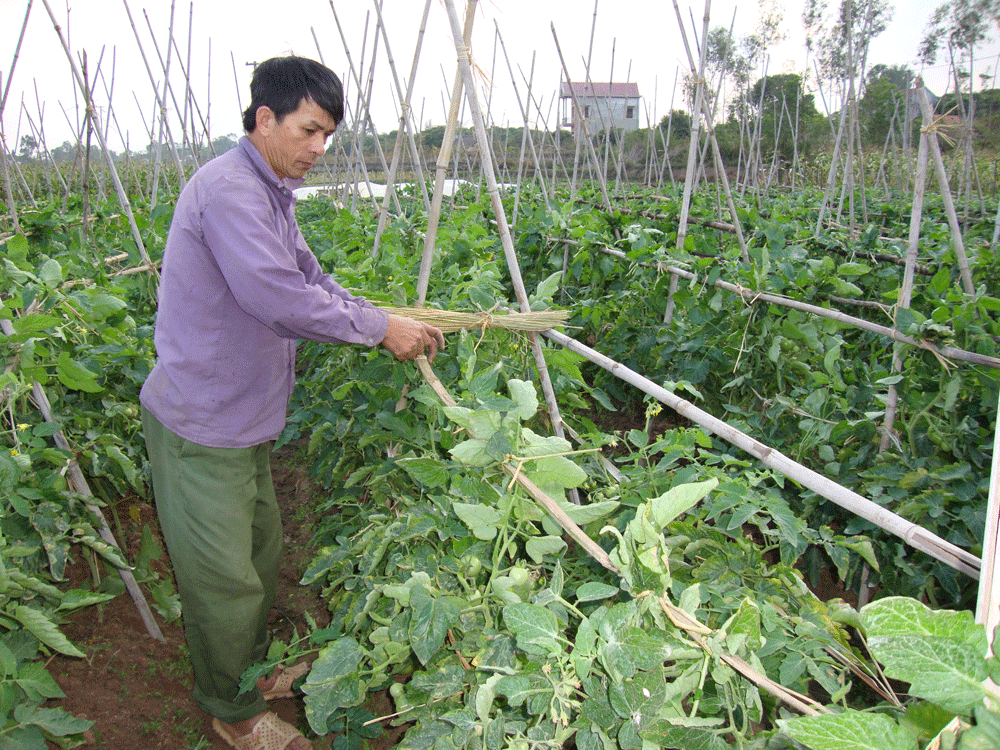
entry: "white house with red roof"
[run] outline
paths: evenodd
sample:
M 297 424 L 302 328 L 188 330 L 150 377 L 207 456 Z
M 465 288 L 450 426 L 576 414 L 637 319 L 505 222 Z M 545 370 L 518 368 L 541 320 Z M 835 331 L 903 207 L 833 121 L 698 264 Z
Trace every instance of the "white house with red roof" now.
M 578 82 L 563 82 L 561 89 L 561 111 L 560 120 L 563 127 L 570 127 L 575 137 L 584 130 L 590 137 L 603 130 L 618 129 L 626 131 L 639 130 L 640 94 L 636 83 Z

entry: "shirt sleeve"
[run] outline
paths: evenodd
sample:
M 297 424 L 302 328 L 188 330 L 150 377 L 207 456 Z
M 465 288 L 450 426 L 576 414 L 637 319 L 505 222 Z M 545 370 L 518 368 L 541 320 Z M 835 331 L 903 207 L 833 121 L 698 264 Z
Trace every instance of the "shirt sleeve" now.
M 202 233 L 229 289 L 240 308 L 283 337 L 375 346 L 385 337 L 388 315 L 361 298 L 350 295 L 325 274 L 294 224 L 280 232 L 278 211 L 260 187 L 226 181 L 207 198 L 202 215 Z

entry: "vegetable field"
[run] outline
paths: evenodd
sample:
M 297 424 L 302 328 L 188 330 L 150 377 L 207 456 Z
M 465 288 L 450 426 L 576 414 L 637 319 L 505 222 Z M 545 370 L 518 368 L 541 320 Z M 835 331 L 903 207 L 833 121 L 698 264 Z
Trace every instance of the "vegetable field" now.
M 910 300 L 901 305 L 910 205 L 870 194 L 867 224 L 854 230 L 829 222 L 816 232 L 821 190 L 778 191 L 737 208 L 746 251 L 730 227 L 699 221 L 717 216 L 715 195 L 695 194 L 680 250 L 682 188 L 638 189 L 604 198 L 596 185 L 548 194 L 526 185 L 502 196 L 531 309 L 569 312 L 561 331 L 541 336 L 485 325 L 453 333 L 430 369 L 395 362 L 383 351 L 303 343 L 299 350 L 299 382 L 279 449 L 295 452 L 317 488 L 309 514 L 316 519 L 301 583 L 322 597 L 329 619 L 275 641 L 268 663 L 245 675 L 246 685 L 276 662 L 307 655 L 316 662 L 303 687 L 307 727 L 337 747 L 359 747 L 392 730 L 403 748 L 792 748 L 921 748 L 942 732 L 967 749 L 1000 745 L 1000 718 L 982 704 L 996 665 L 975 622 L 976 579 L 853 512 L 774 463 L 779 455 L 978 558 L 982 551 L 997 400 L 998 263 L 990 242 L 992 223 L 974 217 L 964 226 L 973 294 L 962 292 L 961 270 L 939 195 L 926 198 Z M 54 654 L 87 657 L 59 628 L 72 613 L 121 593 L 113 568 L 127 564 L 162 623 L 180 613 L 151 528 L 129 561 L 99 535 L 98 505 L 115 527 L 114 510 L 123 497 L 148 498 L 148 473 L 136 411 L 138 389 L 151 366 L 157 278 L 143 264 L 127 220 L 113 203 L 99 207 L 93 222 L 74 204 L 20 213 L 22 233 L 3 237 L 4 425 L 0 467 L 2 558 L 0 742 L 75 744 L 90 723 L 63 711 L 44 663 Z M 413 306 L 427 215 L 419 198 L 404 197 L 372 254 L 378 215 L 318 196 L 298 203 L 299 222 L 319 260 L 345 285 L 384 305 Z M 513 279 L 488 191 L 469 185 L 439 225 L 426 307 L 502 317 Z M 134 214 L 151 259 L 158 262 L 172 211 L 170 202 Z M 691 417 L 697 410 L 767 449 L 753 455 Z M 618 377 L 624 369 L 641 375 L 682 402 L 680 411 Z M 100 585 L 64 586 L 66 566 L 86 560 Z M 90 497 L 66 480 L 74 458 L 86 476 Z M 548 403 L 535 351 L 541 352 L 555 404 Z M 47 393 L 52 421 L 44 420 L 34 388 Z M 617 363 L 607 368 L 583 355 L 591 350 Z M 387 694 L 393 704 L 388 714 L 371 710 Z M 553 406 L 566 429 L 553 430 Z

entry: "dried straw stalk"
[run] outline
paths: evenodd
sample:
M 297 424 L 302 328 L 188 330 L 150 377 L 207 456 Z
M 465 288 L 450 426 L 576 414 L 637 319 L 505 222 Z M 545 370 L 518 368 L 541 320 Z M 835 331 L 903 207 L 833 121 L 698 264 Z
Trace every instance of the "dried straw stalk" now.
M 570 312 L 565 310 L 552 310 L 525 312 L 498 313 L 491 311 L 473 313 L 442 310 L 424 307 L 401 307 L 379 306 L 390 313 L 406 317 L 432 325 L 447 333 L 456 331 L 495 328 L 517 331 L 532 332 L 543 332 L 558 326 L 563 326 Z

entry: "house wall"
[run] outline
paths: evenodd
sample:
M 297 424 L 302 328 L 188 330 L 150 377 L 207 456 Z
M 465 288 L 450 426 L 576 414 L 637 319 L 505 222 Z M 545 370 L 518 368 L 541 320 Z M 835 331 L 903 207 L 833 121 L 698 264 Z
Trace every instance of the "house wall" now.
M 583 111 L 574 117 L 574 133 L 580 129 L 580 120 L 584 118 L 587 122 L 587 132 L 590 137 L 607 128 L 623 129 L 627 132 L 639 130 L 639 98 L 579 97 L 578 102 Z

